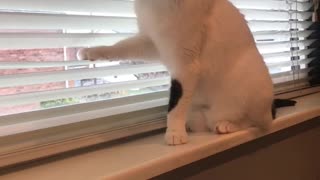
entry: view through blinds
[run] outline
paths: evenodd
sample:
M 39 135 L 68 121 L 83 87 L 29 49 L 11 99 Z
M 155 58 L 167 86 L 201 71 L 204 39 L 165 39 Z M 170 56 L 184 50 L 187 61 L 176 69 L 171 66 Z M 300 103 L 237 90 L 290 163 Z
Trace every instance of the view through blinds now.
M 76 52 L 81 47 L 104 45 L 112 45 L 120 40 L 131 36 L 137 32 L 135 15 L 133 9 L 133 1 L 125 0 L 93 0 L 87 1 L 65 0 L 28 0 L 1 0 L 0 5 L 0 75 L 0 115 L 5 115 L 97 101 L 110 101 L 114 99 L 136 96 L 143 99 L 143 95 L 153 95 L 148 106 L 141 106 L 141 110 L 149 106 L 166 106 L 170 78 L 163 65 L 130 61 L 108 62 L 98 62 L 80 61 L 76 60 Z M 310 82 L 316 83 L 320 80 L 317 76 L 318 72 L 313 67 L 317 67 L 319 29 L 318 25 L 312 21 L 314 7 L 312 1 L 302 0 L 231 0 L 245 16 L 256 40 L 257 45 L 268 67 L 275 85 L 275 92 L 282 92 L 300 88 L 310 87 Z
M 165 98 L 170 80 L 165 68 L 159 64 L 147 64 L 140 62 L 127 61 L 111 62 L 101 62 L 78 61 L 76 57 L 77 50 L 82 47 L 105 45 L 112 45 L 120 40 L 131 36 L 137 32 L 136 21 L 132 1 L 118 0 L 108 0 L 78 1 L 74 0 L 66 1 L 59 0 L 53 1 L 49 0 L 39 1 L 6 0 L 0 2 L 0 20 L 4 22 L 0 26 L 0 115 L 6 115 L 44 109 L 125 97 L 132 96 L 138 96 L 142 94 L 159 93 L 158 99 Z M 165 102 L 161 101 L 154 106 L 165 106 Z

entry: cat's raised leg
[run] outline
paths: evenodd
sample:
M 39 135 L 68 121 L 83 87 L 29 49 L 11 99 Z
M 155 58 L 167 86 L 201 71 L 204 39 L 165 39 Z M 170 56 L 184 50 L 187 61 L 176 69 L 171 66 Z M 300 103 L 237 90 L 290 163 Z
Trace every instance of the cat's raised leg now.
M 172 81 L 171 91 L 170 98 L 169 107 L 169 111 L 167 123 L 167 130 L 165 136 L 166 143 L 170 145 L 175 145 L 184 144 L 188 142 L 188 136 L 186 130 L 186 126 L 187 112 L 191 106 L 193 94 L 199 77 L 200 70 L 197 63 L 191 63 L 189 64 L 179 64 L 178 69 L 172 75 L 173 80 Z
M 154 60 L 158 58 L 159 54 L 156 48 L 151 40 L 146 36 L 138 34 L 138 35 L 132 37 L 121 41 L 112 46 L 101 46 L 89 48 L 84 48 L 78 51 L 78 59 L 83 60 L 92 60 L 90 61 L 99 60 L 107 60 L 111 61 L 122 60 Z

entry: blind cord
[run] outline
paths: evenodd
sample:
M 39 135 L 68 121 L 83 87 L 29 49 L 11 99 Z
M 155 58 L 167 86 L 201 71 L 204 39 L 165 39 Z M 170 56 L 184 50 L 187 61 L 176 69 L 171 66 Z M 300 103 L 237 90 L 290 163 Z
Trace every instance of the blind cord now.
M 299 37 L 298 16 L 298 12 L 297 14 L 298 8 L 298 3 L 296 0 L 294 5 L 291 0 L 287 0 L 287 2 L 290 7 L 290 26 L 290 44 L 291 62 L 292 76 L 293 80 L 292 82 L 294 87 L 297 87 L 297 80 L 301 79 L 300 78 L 300 60 L 299 49 L 300 51 L 299 44 Z M 292 15 L 293 12 L 296 15 Z M 292 7 L 295 6 L 294 8 Z

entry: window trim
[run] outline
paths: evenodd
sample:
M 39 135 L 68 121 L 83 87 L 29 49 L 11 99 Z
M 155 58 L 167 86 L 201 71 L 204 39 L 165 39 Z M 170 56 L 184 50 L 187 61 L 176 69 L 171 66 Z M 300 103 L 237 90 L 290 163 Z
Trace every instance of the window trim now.
M 2 148 L 3 152 L 0 156 L 0 168 L 23 162 L 46 157 L 70 151 L 77 149 L 108 142 L 127 137 L 165 128 L 165 116 L 163 112 L 167 107 L 163 106 L 143 111 L 135 112 L 108 117 L 62 126 L 26 133 L 6 137 L 0 140 L 3 142 L 18 142 L 17 144 L 13 144 L 6 148 Z M 23 140 L 30 138 L 28 142 Z M 144 114 L 149 113 L 148 116 Z M 49 138 L 44 139 L 46 136 Z

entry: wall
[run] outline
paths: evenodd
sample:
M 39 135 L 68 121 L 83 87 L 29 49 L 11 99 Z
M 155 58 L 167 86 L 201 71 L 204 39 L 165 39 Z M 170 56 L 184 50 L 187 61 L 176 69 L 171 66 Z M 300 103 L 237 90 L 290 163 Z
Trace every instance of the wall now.
M 216 155 L 173 171 L 155 178 L 155 180 L 168 180 L 172 179 L 177 180 L 247 180 L 320 180 L 320 119 L 316 119 L 280 132 L 255 141 Z

